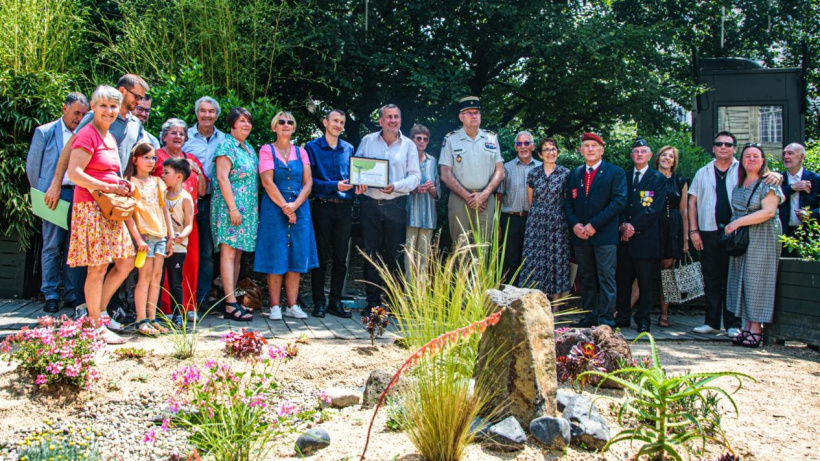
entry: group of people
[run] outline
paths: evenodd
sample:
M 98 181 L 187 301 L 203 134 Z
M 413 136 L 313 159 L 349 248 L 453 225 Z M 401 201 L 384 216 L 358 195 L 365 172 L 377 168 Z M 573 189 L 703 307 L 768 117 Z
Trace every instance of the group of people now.
M 634 167 L 628 172 L 602 160 L 605 142 L 597 135 L 585 132 L 580 149 L 586 164 L 571 171 L 557 164 L 559 145 L 552 137 L 536 143 L 531 133 L 523 130 L 515 138 L 516 159 L 504 164 L 497 135 L 481 128 L 481 101 L 475 96 L 459 101 L 461 128 L 445 136 L 439 161 L 427 152 L 431 130 L 415 124 L 406 137 L 401 131 L 401 110 L 392 103 L 379 108 L 379 131 L 364 136 L 357 149 L 341 138 L 347 115 L 333 108 L 323 116 L 324 134 L 300 147 L 291 142 L 297 123 L 292 113 L 281 110 L 270 121 L 273 141 L 255 149 L 247 140 L 256 123 L 246 108 L 231 108 L 226 118 L 227 134 L 215 128 L 222 111 L 218 102 L 207 95 L 195 102 L 196 125 L 189 127 L 181 118 L 166 119 L 157 138 L 142 128 L 151 111 L 150 86 L 137 75 L 125 74 L 114 87 L 99 85 L 89 101 L 80 92 L 67 95 L 61 118 L 36 129 L 26 165 L 30 185 L 44 192 L 46 205 L 54 209 L 60 199 L 72 203 L 69 230 L 43 220 L 42 287 L 48 312 L 59 311 L 59 286 L 62 280 L 65 306 L 84 306 L 109 343 L 120 343 L 113 320 L 105 327 L 106 307 L 122 285 L 133 293 L 137 331 L 152 337 L 167 330 L 156 319 L 156 308 L 165 297 L 177 324 L 196 318 L 196 307 L 206 302 L 213 280 L 217 252 L 227 319 L 250 321 L 253 314 L 236 299 L 242 253 L 255 251 L 254 270 L 267 275 L 271 319 L 308 317 L 298 303 L 300 274 L 311 273 L 313 316 L 352 317 L 341 304 L 351 235 L 353 199 L 359 197 L 364 252 L 372 259 L 386 261 L 396 278 L 410 272 L 411 260 L 425 264 L 437 226 L 436 201 L 441 195 L 441 181 L 449 188 L 448 217 L 453 242 L 475 231 L 489 236 L 496 207 L 500 206 L 507 282 L 540 289 L 555 299 L 570 289 L 570 249 L 578 263 L 583 308 L 590 312 L 578 325 L 629 325 L 633 304 L 638 330 L 649 331 L 653 272 L 682 258 L 690 244 L 701 252 L 707 296 L 706 324 L 696 330 L 703 333 L 719 331 L 722 313 L 725 327 L 745 345 L 759 344 L 761 324 L 771 320 L 780 227 L 776 209 L 786 195 L 798 222 L 806 217 L 799 208 L 817 205 L 816 177 L 801 179 L 802 146 L 790 145 L 784 152 L 790 180 L 779 189 L 782 176 L 768 171 L 760 145 L 744 146 L 739 164 L 734 158 L 736 142 L 731 134 L 719 133 L 713 149 L 715 160 L 700 170 L 691 183 L 675 173 L 679 152 L 669 145 L 661 149 L 649 169 L 652 152 L 645 140 L 637 139 L 632 152 Z M 380 188 L 350 184 L 350 158 L 356 156 L 388 161 L 389 184 Z M 124 222 L 106 218 L 92 195 L 97 191 L 136 198 L 134 217 Z M 753 251 L 729 261 L 719 244 L 719 233 L 750 225 Z M 376 266 L 365 264 L 367 306 L 362 315 L 382 304 L 381 278 Z M 333 262 L 329 295 L 324 290 L 329 260 Z M 669 326 L 665 302 L 658 324 Z M 542 162 L 532 158 L 537 146 Z M 284 283 L 286 301 L 279 298 Z M 771 291 L 764 278 L 771 274 Z M 747 321 L 741 332 L 739 317 Z

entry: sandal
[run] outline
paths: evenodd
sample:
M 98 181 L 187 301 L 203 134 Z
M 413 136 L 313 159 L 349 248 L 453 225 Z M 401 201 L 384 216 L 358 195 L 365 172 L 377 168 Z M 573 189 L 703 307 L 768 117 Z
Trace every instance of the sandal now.
M 735 346 L 742 346 L 744 342 L 748 337 L 751 333 L 750 331 L 746 330 L 742 330 L 740 334 L 734 338 L 732 338 L 732 345 Z
M 106 326 L 101 326 L 97 331 L 101 338 L 109 345 L 118 345 L 126 343 L 126 339 L 109 330 Z
M 668 320 L 668 314 L 661 314 L 659 317 L 658 322 L 658 326 L 663 327 L 665 328 L 670 326 L 670 324 Z
M 169 330 L 160 323 L 154 318 L 155 319 L 149 319 L 147 320 L 150 325 L 160 333 L 158 334 L 168 334 Z
M 135 324 L 137 332 L 142 335 L 154 338 L 160 334 L 158 330 L 154 327 L 148 319 L 144 319 L 139 321 Z
M 249 312 L 242 306 L 237 302 L 226 302 L 226 308 L 224 314 L 224 318 L 231 320 L 245 322 L 249 322 L 253 320 L 252 313 Z M 228 306 L 233 307 L 234 310 L 230 312 L 226 311 Z
M 742 343 L 742 347 L 753 348 L 759 348 L 762 342 L 762 333 L 753 333 L 749 332 L 747 336 Z

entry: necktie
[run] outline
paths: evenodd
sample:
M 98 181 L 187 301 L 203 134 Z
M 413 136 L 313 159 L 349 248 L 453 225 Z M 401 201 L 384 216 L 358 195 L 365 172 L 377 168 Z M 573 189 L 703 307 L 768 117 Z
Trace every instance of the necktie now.
M 635 174 L 633 182 L 633 190 L 636 190 L 638 186 L 638 184 L 640 180 L 640 171 L 635 171 Z
M 585 184 L 585 195 L 588 196 L 594 172 L 594 168 L 590 167 L 588 167 Z

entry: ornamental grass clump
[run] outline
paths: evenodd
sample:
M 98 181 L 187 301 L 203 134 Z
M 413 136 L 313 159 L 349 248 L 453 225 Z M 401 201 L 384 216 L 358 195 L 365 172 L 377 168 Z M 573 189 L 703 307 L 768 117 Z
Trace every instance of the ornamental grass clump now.
M 314 414 L 314 409 L 301 409 L 291 402 L 281 400 L 277 394 L 278 385 L 275 379 L 280 366 L 299 352 L 294 345 L 281 346 L 268 346 L 260 358 L 248 357 L 245 362 L 250 370 L 238 370 L 235 365 L 208 360 L 203 369 L 195 366 L 184 367 L 173 373 L 172 378 L 176 391 L 170 402 L 170 408 L 175 414 L 171 422 L 189 431 L 192 444 L 218 461 L 239 461 L 265 459 L 269 450 L 268 442 L 285 433 L 293 430 L 292 422 L 296 419 L 305 420 Z
M 459 345 L 478 337 L 486 328 L 498 324 L 504 309 L 461 328 L 443 334 L 419 348 L 400 366 L 381 395 L 375 407 L 361 459 L 365 456 L 373 424 L 378 411 L 402 375 L 408 375 L 405 384 L 395 400 L 400 408 L 390 412 L 394 426 L 403 430 L 419 452 L 425 459 L 446 460 L 460 460 L 465 449 L 475 435 L 470 429 L 472 421 L 480 414 L 491 420 L 502 408 L 490 409 L 486 407 L 494 395 L 494 391 L 489 384 L 491 377 L 484 375 L 471 384 L 471 377 L 462 375 L 466 358 L 462 355 L 470 355 L 472 351 Z
M 16 361 L 23 374 L 32 377 L 37 386 L 46 387 L 57 384 L 66 384 L 89 390 L 100 377 L 95 365 L 94 357 L 97 352 L 105 347 L 105 342 L 94 327 L 93 320 L 87 317 L 73 320 L 64 315 L 58 319 L 48 316 L 38 318 L 38 327 L 31 329 L 25 327 L 17 334 L 7 337 L 0 346 L 0 353 L 6 354 L 10 361 Z
M 612 444 L 627 441 L 631 444 L 640 443 L 640 448 L 635 455 L 635 459 L 645 456 L 652 460 L 673 459 L 681 460 L 684 453 L 690 456 L 696 448 L 695 444 L 700 441 L 699 451 L 704 451 L 707 439 L 731 451 L 731 448 L 711 409 L 717 410 L 717 398 L 722 397 L 728 400 L 738 415 L 738 409 L 730 394 L 720 387 L 711 384 L 717 379 L 727 377 L 737 381 L 737 386 L 731 393 L 739 391 L 742 386 L 742 378 L 755 379 L 748 375 L 735 372 L 714 372 L 679 375 L 667 374 L 660 361 L 653 336 L 642 332 L 635 341 L 646 335 L 649 339 L 651 362 L 643 361 L 637 366 L 626 367 L 612 372 L 589 371 L 581 374 L 578 378 L 593 377 L 600 379 L 599 385 L 607 380 L 620 384 L 626 391 L 625 400 L 620 403 L 617 420 L 623 430 L 612 438 L 603 448 L 604 453 Z M 600 397 L 614 400 L 612 397 Z

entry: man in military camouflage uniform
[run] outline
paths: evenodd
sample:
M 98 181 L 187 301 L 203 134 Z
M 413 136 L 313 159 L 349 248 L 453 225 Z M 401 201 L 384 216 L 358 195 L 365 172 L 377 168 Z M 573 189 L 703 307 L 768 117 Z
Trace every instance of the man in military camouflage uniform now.
M 480 128 L 481 121 L 480 102 L 476 96 L 470 96 L 459 100 L 459 118 L 462 123 L 462 128 L 450 133 L 444 138 L 439 162 L 441 166 L 441 179 L 450 189 L 448 205 L 449 228 L 454 246 L 460 237 L 470 231 L 471 225 L 480 230 L 486 239 L 490 231 L 497 201 L 492 196 L 505 177 L 504 165 L 496 133 Z

